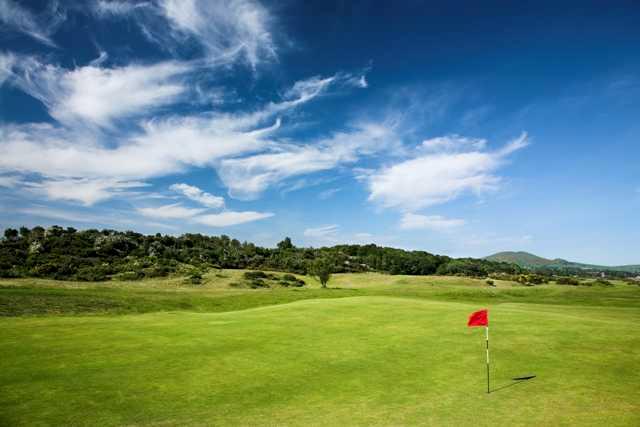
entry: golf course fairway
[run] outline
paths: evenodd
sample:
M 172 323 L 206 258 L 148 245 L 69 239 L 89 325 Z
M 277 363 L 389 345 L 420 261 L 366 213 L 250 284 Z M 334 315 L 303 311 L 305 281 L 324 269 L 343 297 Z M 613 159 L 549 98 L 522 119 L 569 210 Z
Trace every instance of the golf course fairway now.
M 180 311 L 98 316 L 4 317 L 0 323 L 0 347 L 3 355 L 0 373 L 0 425 L 319 425 L 328 426 L 353 425 L 547 425 L 640 426 L 640 312 L 637 308 L 513 303 L 490 304 L 454 302 L 392 296 L 358 296 L 341 298 L 312 299 L 221 313 Z M 491 333 L 491 394 L 486 393 L 484 328 L 466 328 L 467 317 L 474 309 L 489 308 Z M 516 381 L 512 378 L 536 375 L 528 381 Z

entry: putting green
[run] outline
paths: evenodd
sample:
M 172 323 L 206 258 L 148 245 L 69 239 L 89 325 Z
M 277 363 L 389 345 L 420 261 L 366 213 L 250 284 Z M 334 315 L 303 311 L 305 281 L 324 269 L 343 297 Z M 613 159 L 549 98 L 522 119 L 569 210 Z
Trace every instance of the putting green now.
M 0 373 L 0 425 L 31 425 L 377 425 L 640 425 L 640 313 L 637 309 L 506 303 L 490 306 L 493 393 L 485 394 L 484 331 L 465 327 L 467 314 L 483 305 L 392 297 L 368 296 L 350 298 L 311 300 L 224 313 L 161 312 L 137 315 L 78 317 L 4 318 L 0 324 L 0 347 L 4 356 Z M 513 382 L 511 377 L 537 375 L 529 381 Z

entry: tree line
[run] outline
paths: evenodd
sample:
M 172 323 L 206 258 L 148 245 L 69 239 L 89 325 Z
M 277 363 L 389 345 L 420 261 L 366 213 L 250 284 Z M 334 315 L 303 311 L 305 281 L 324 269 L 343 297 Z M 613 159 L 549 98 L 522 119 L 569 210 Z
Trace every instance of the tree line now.
M 470 258 L 456 259 L 423 251 L 411 251 L 374 245 L 340 245 L 319 248 L 296 247 L 288 236 L 274 248 L 261 247 L 249 242 L 241 242 L 225 235 L 211 236 L 190 233 L 179 236 L 157 234 L 145 235 L 131 231 L 99 230 L 95 229 L 79 230 L 54 226 L 47 228 L 37 226 L 32 228 L 6 229 L 0 243 L 0 277 L 38 277 L 65 280 L 98 281 L 115 279 L 130 280 L 174 274 L 193 274 L 194 270 L 207 270 L 211 268 L 250 269 L 270 270 L 301 274 L 311 274 L 320 261 L 332 273 L 377 271 L 392 274 L 423 275 L 434 274 L 482 277 L 497 273 L 510 274 L 521 274 L 524 269 L 514 264 Z

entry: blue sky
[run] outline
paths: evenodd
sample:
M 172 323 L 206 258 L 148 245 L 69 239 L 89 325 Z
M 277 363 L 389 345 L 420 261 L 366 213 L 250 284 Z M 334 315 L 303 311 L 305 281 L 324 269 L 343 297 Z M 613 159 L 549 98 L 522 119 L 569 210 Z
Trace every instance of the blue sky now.
M 633 2 L 537 2 L 529 7 L 511 2 L 285 2 L 174 0 L 69 2 L 0 0 L 0 225 L 7 227 L 57 224 L 79 228 L 133 229 L 140 232 L 225 234 L 271 247 L 287 235 L 298 245 L 320 246 L 341 243 L 370 243 L 458 256 L 484 256 L 500 250 L 526 250 L 543 256 L 606 264 L 640 263 L 640 26 L 640 8 Z

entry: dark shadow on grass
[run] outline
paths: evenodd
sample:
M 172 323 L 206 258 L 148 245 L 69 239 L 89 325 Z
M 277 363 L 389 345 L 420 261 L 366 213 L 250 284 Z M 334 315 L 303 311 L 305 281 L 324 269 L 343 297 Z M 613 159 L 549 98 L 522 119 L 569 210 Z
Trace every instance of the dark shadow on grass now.
M 504 385 L 490 390 L 491 393 L 511 387 L 518 384 L 523 383 L 536 377 L 536 375 L 530 375 L 528 376 L 516 377 L 512 379 L 513 382 Z

